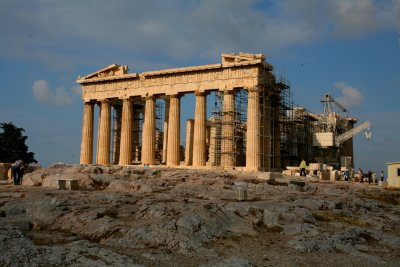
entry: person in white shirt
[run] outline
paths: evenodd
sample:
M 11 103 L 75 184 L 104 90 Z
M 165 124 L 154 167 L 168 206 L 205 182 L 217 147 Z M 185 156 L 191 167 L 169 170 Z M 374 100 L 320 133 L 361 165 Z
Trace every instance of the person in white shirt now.
M 21 160 L 19 159 L 12 165 L 13 177 L 13 181 L 14 185 L 18 185 L 22 184 L 22 179 L 24 167 L 25 163 Z

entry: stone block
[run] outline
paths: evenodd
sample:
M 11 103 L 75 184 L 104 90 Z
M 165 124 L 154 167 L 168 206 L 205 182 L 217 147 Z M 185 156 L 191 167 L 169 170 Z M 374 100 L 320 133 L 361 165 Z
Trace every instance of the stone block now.
M 333 181 L 338 181 L 339 179 L 339 175 L 337 170 L 334 170 L 330 171 L 330 180 Z
M 79 188 L 79 181 L 77 180 L 70 180 L 69 183 L 69 189 L 72 190 L 78 190 Z
M 312 171 L 322 171 L 323 168 L 323 164 L 319 163 L 310 163 L 308 167 L 309 170 Z
M 330 173 L 330 172 L 326 170 L 322 170 L 324 171 L 320 171 L 318 174 L 320 180 L 329 180 L 330 176 L 329 177 Z
M 296 180 L 291 180 L 290 179 L 289 184 L 292 184 L 298 186 L 303 187 L 305 186 L 305 182 L 304 181 Z
M 66 180 L 58 180 L 58 189 L 67 189 L 66 182 Z
M 9 163 L 0 163 L 0 180 L 7 180 L 12 177 L 11 176 L 10 174 L 11 166 L 13 164 Z
M 263 180 L 272 181 L 278 178 L 282 178 L 282 174 L 278 172 L 258 172 L 257 175 L 258 178 Z

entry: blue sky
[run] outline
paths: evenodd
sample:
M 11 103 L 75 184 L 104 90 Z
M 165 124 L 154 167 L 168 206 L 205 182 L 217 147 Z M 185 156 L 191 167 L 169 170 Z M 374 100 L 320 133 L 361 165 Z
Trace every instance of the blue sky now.
M 123 0 L 108 1 L 96 0 L 69 1 L 53 0 L 24 1 L 20 0 L 0 0 L 0 122 L 12 122 L 26 130 L 25 134 L 29 137 L 27 143 L 37 160 L 44 166 L 56 162 L 78 163 L 81 135 L 82 105 L 79 86 L 74 82 L 78 75 L 84 76 L 113 63 L 129 66 L 131 73 L 173 67 L 179 67 L 220 62 L 220 54 L 235 52 L 263 53 L 274 67 L 277 75 L 282 75 L 290 81 L 295 102 L 314 112 L 323 112 L 319 97 L 329 91 L 361 122 L 371 120 L 372 139 L 367 141 L 362 133 L 355 137 L 355 159 L 356 167 L 378 171 L 386 169 L 386 162 L 400 161 L 400 0 L 283 0 L 279 1 L 237 0 L 149 0 L 145 1 Z M 183 101 L 182 120 L 193 116 L 191 105 L 192 97 L 185 97 Z

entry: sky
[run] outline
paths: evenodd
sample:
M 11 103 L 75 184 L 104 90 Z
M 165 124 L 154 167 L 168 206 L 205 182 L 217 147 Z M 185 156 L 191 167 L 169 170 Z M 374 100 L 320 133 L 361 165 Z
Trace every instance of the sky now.
M 56 162 L 79 163 L 82 115 L 81 87 L 75 82 L 78 75 L 84 76 L 114 63 L 129 66 L 130 72 L 134 72 L 208 64 L 220 62 L 221 53 L 247 52 L 264 54 L 278 76 L 283 76 L 290 82 L 294 103 L 317 113 L 322 112 L 321 95 L 328 93 L 349 110 L 350 115 L 358 118 L 359 123 L 369 120 L 371 124 L 372 139 L 367 140 L 362 132 L 354 137 L 355 167 L 375 171 L 386 170 L 386 163 L 400 161 L 400 0 L 186 0 L 82 0 L 78 1 L 46 0 L 0 0 L 0 122 L 12 122 L 18 127 L 24 128 L 28 146 L 43 167 Z M 183 97 L 182 120 L 193 116 L 193 97 Z

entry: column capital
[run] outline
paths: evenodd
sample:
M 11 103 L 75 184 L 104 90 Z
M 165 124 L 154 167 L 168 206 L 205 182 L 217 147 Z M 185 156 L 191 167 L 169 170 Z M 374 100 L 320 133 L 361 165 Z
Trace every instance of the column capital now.
M 124 97 L 120 98 L 123 102 L 133 102 L 132 98 L 130 97 Z
M 178 93 L 174 93 L 172 94 L 166 95 L 166 98 L 170 99 L 173 98 L 178 98 L 182 97 L 182 95 Z
M 204 91 L 202 91 L 196 90 L 194 93 L 195 96 L 205 96 L 207 93 Z
M 260 91 L 260 87 L 258 86 L 252 86 L 247 88 L 248 92 L 259 92 Z
M 236 90 L 232 87 L 225 87 L 225 88 L 218 90 L 221 91 L 225 94 L 234 94 Z
M 154 95 L 151 95 L 143 97 L 146 99 L 144 100 L 155 100 L 155 96 Z

